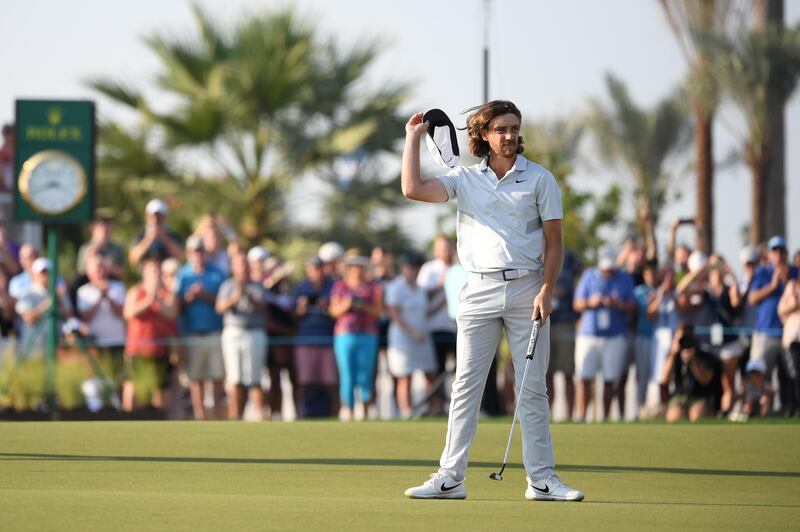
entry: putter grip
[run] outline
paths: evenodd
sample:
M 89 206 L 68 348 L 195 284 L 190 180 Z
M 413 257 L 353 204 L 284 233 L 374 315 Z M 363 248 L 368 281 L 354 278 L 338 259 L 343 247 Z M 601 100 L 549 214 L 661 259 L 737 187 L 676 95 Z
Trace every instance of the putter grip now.
M 527 350 L 526 357 L 528 359 L 532 359 L 534 355 L 535 347 L 538 340 L 538 337 L 541 324 L 541 318 L 537 318 L 533 323 L 531 335 Z

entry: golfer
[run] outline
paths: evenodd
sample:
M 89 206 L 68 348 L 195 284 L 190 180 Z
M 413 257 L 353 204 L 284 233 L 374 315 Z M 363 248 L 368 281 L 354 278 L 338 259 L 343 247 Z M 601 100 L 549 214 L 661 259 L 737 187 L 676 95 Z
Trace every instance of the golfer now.
M 505 328 L 514 363 L 516 384 L 519 389 L 533 319 L 541 316 L 543 324 L 524 388 L 518 391 L 519 410 L 523 447 L 523 460 L 527 475 L 526 500 L 581 501 L 584 494 L 563 483 L 556 474 L 549 425 L 549 410 L 545 380 L 549 357 L 549 315 L 552 309 L 552 292 L 563 258 L 561 193 L 554 177 L 548 170 L 522 157 L 523 140 L 520 136 L 521 112 L 510 101 L 492 101 L 474 109 L 467 119 L 470 152 L 483 160 L 471 167 L 457 167 L 445 175 L 425 181 L 421 180 L 419 146 L 428 129 L 422 113 L 413 114 L 406 126 L 406 139 L 402 164 L 402 191 L 407 198 L 439 204 L 458 197 L 457 234 L 459 259 L 470 276 L 462 292 L 458 318 L 456 378 L 453 383 L 446 441 L 438 472 L 422 485 L 405 490 L 409 498 L 467 498 L 465 484 L 469 450 L 476 431 L 481 399 L 489 368 Z

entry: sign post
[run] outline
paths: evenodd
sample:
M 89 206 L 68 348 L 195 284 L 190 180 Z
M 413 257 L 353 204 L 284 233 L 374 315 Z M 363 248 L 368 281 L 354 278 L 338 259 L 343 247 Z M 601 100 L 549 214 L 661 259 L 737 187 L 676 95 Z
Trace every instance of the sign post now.
M 58 247 L 57 228 L 65 224 L 86 223 L 92 219 L 94 210 L 95 139 L 96 135 L 94 102 L 88 101 L 23 100 L 16 100 L 16 121 L 17 141 L 15 147 L 15 200 L 14 211 L 16 220 L 39 222 L 47 227 L 48 257 L 51 265 L 48 282 L 48 288 L 51 305 L 47 313 L 46 372 L 46 397 L 48 409 L 55 417 L 57 410 L 54 390 L 58 328 Z

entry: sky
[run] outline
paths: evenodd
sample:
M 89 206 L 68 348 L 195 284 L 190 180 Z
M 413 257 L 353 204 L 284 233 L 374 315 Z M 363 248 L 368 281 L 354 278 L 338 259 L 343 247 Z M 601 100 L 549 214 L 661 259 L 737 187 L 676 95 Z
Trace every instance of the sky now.
M 655 0 L 616 0 L 608 3 L 591 0 L 492 0 L 488 22 L 490 54 L 490 98 L 511 99 L 522 111 L 524 120 L 548 120 L 584 113 L 589 99 L 605 96 L 604 75 L 610 71 L 625 82 L 634 100 L 649 107 L 674 90 L 686 74 L 686 64 Z M 146 87 L 158 70 L 159 62 L 142 42 L 143 37 L 158 32 L 183 36 L 193 30 L 189 0 L 73 0 L 5 0 L 0 21 L 0 123 L 12 121 L 15 98 L 95 98 L 101 117 L 124 118 L 124 112 L 86 87 L 85 80 L 91 77 L 112 77 Z M 461 111 L 482 101 L 482 53 L 486 15 L 484 0 L 407 0 L 401 1 L 299 0 L 294 3 L 300 16 L 345 46 L 364 38 L 379 37 L 385 49 L 369 74 L 369 83 L 379 85 L 389 80 L 410 82 L 414 90 L 404 110 L 409 113 L 439 106 L 459 125 L 464 125 Z M 733 262 L 743 242 L 741 229 L 749 218 L 750 177 L 742 164 L 719 168 L 716 175 L 716 236 L 718 249 Z M 800 247 L 800 210 L 788 206 L 800 204 L 800 137 L 800 98 L 794 97 L 786 108 L 787 147 L 787 237 L 792 251 Z M 232 22 L 252 11 L 282 8 L 290 3 L 264 0 L 205 0 L 198 3 L 220 21 Z M 600 168 L 590 149 L 571 180 L 577 188 L 602 190 L 614 179 L 626 184 L 625 177 Z M 401 216 L 415 242 L 422 244 L 435 234 L 435 217 L 443 212 L 442 206 L 414 206 Z M 663 244 L 670 219 L 694 215 L 693 176 L 686 175 L 674 186 L 684 194 L 664 211 L 657 233 Z M 715 159 L 722 160 L 741 143 L 738 132 L 718 121 L 715 127 Z M 800 2 L 786 1 L 786 24 L 797 24 L 800 19 Z M 739 123 L 734 107 L 726 104 L 721 113 L 727 125 Z M 312 194 L 293 198 L 308 203 L 312 213 L 316 203 Z M 689 230 L 678 238 L 692 244 Z

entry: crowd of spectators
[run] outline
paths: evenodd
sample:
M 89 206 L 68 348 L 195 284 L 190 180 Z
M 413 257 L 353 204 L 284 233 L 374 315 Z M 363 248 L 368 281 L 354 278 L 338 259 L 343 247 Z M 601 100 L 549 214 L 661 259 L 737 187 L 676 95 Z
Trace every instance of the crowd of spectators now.
M 258 419 L 280 418 L 285 398 L 291 398 L 297 417 L 337 417 L 346 420 L 376 417 L 376 384 L 381 356 L 392 379 L 393 415 L 405 418 L 421 411 L 434 415 L 445 413 L 448 361 L 454 361 L 459 293 L 468 278 L 454 253 L 453 243 L 442 235 L 434 240 L 432 260 L 410 251 L 396 258 L 392 251 L 377 245 L 368 257 L 330 241 L 305 260 L 303 275 L 259 245 L 245 250 L 223 218 L 209 213 L 185 239 L 167 225 L 169 209 L 163 201 L 154 198 L 146 205 L 146 224 L 128 248 L 113 240 L 111 219 L 99 218 L 91 225 L 89 239 L 78 251 L 75 280 L 57 279 L 58 309 L 64 336 L 81 338 L 93 356 L 106 359 L 119 403 L 125 411 L 148 407 L 164 410 L 171 417 L 243 419 L 247 405 Z M 636 400 L 638 418 L 695 419 L 716 414 L 733 419 L 795 413 L 800 402 L 800 285 L 797 280 L 798 252 L 790 265 L 786 240 L 776 235 L 762 248 L 742 249 L 740 277 L 724 258 L 674 245 L 678 222 L 672 228 L 666 261 L 659 263 L 652 248 L 631 238 L 619 251 L 605 245 L 596 252 L 596 263 L 587 267 L 569 250 L 554 291 L 548 388 L 552 401 L 558 373 L 562 372 L 567 419 L 588 420 L 598 373 L 603 383 L 601 404 L 594 407 L 594 419 L 610 419 L 615 402 L 619 418 L 624 416 L 626 400 Z M 0 332 L 19 360 L 42 354 L 51 305 L 47 284 L 52 266 L 31 244 L 13 242 L 0 225 Z M 418 372 L 430 393 L 415 404 L 411 378 Z M 487 394 L 513 404 L 513 390 L 487 386 Z M 636 399 L 625 398 L 627 380 L 635 379 Z M 126 288 L 125 271 L 135 271 L 138 280 Z M 504 381 L 493 372 L 490 385 Z M 288 377 L 293 393 L 282 389 Z
M 621 418 L 626 410 L 626 381 L 635 379 L 637 418 L 696 419 L 713 415 L 741 421 L 751 416 L 796 415 L 800 404 L 800 377 L 797 370 L 800 359 L 800 300 L 797 279 L 800 251 L 790 258 L 786 241 L 782 236 L 774 236 L 762 247 L 745 247 L 740 254 L 741 275 L 737 276 L 732 264 L 719 254 L 708 255 L 684 245 L 674 246 L 676 232 L 685 219 L 672 223 L 665 262 L 657 263 L 655 250 L 631 238 L 619 252 L 606 245 L 598 250 L 596 264 L 584 269 L 569 251 L 554 293 L 553 334 L 550 373 L 564 372 L 568 407 L 566 416 L 582 422 L 590 418 L 589 407 L 597 393 L 592 389 L 599 373 L 603 383 L 602 406 L 595 409 L 594 419 L 610 419 L 615 401 Z

